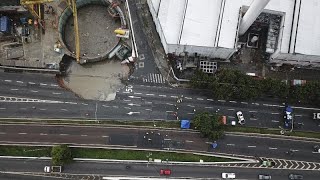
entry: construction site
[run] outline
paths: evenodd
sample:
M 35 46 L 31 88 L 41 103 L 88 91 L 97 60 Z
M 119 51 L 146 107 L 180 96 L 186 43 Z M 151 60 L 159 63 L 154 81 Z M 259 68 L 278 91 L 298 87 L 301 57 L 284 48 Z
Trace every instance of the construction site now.
M 131 37 L 126 3 L 121 1 L 105 0 L 20 0 L 14 1 L 9 0 L 5 1 L 1 1 L 0 8 L 1 19 L 0 48 L 0 65 L 3 67 L 13 68 L 17 70 L 22 69 L 33 69 L 56 73 L 62 72 L 63 76 L 60 76 L 60 85 L 74 92 L 79 96 L 87 99 L 108 100 L 112 100 L 117 90 L 124 86 L 123 81 L 127 80 L 131 70 L 134 59 L 134 50 L 132 50 L 132 41 Z M 83 82 L 87 82 L 84 86 Z

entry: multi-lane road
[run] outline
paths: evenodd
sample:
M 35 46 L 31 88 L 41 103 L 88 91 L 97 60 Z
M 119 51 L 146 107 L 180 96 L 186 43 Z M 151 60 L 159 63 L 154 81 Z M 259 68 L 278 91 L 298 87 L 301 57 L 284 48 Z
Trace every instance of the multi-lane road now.
M 174 88 L 166 86 L 152 86 L 148 83 L 140 84 L 131 84 L 122 89 L 118 90 L 115 100 L 108 102 L 89 100 L 84 100 L 79 98 L 71 92 L 65 90 L 59 87 L 55 80 L 54 76 L 41 75 L 37 74 L 24 74 L 6 73 L 0 72 L 0 117 L 22 117 L 57 118 L 86 118 L 102 120 L 105 119 L 115 119 L 120 120 L 124 119 L 147 120 L 151 119 L 156 120 L 176 120 L 175 113 L 176 111 L 179 119 L 192 119 L 195 112 L 204 111 L 217 112 L 228 117 L 228 122 L 236 119 L 235 115 L 237 111 L 241 110 L 246 118 L 246 125 L 250 126 L 278 128 L 283 119 L 282 115 L 284 107 L 282 104 L 263 102 L 235 101 L 209 98 L 204 91 L 181 88 Z M 296 124 L 304 124 L 297 129 L 305 130 L 320 131 L 320 125 L 318 121 L 313 120 L 313 112 L 320 112 L 319 108 L 293 106 Z M 182 97 L 182 102 L 177 104 L 177 99 Z
M 302 174 L 306 180 L 317 180 L 320 175 L 320 171 L 307 171 L 285 170 L 277 170 L 267 169 L 249 168 L 219 167 L 181 166 L 165 164 L 132 164 L 130 169 L 126 169 L 126 164 L 115 163 L 81 162 L 75 162 L 66 166 L 64 170 L 65 174 L 57 176 L 64 178 L 85 179 L 91 177 L 90 179 L 101 179 L 104 177 L 116 176 L 143 177 L 160 177 L 160 169 L 169 168 L 172 170 L 171 178 L 176 177 L 183 177 L 191 179 L 200 178 L 209 178 L 214 180 L 221 179 L 221 173 L 226 172 L 232 172 L 236 173 L 237 179 L 247 180 L 256 179 L 259 174 L 270 174 L 274 180 L 282 180 L 288 178 L 288 174 L 293 173 Z M 20 173 L 27 172 L 31 172 L 30 175 L 45 176 L 49 176 L 42 172 L 44 166 L 49 164 L 50 162 L 46 161 L 23 159 L 24 160 L 1 159 L 0 164 L 0 172 L 20 172 Z M 1 173 L 0 177 L 6 176 Z
M 313 145 L 320 145 L 320 141 L 312 140 L 304 140 L 292 138 L 288 138 L 269 136 L 251 135 L 227 133 L 224 138 L 218 141 L 218 147 L 215 149 L 210 148 L 211 142 L 204 138 L 201 138 L 198 132 L 181 130 L 136 128 L 130 127 L 107 127 L 85 126 L 52 125 L 20 124 L 8 124 L 4 125 L 0 125 L 0 143 L 13 144 L 53 144 L 66 143 L 76 145 L 110 147 L 120 147 L 144 149 L 179 150 L 198 152 L 207 152 L 215 154 L 241 155 L 247 157 L 260 159 L 266 157 L 281 161 L 278 168 L 289 168 L 284 166 L 288 159 L 302 164 L 300 169 L 306 169 L 320 170 L 320 153 L 313 153 Z M 294 155 L 290 156 L 285 153 L 291 149 L 294 151 Z M 290 167 L 293 169 L 300 166 L 298 163 Z M 316 163 L 311 165 L 306 164 L 303 168 L 302 167 L 305 162 Z

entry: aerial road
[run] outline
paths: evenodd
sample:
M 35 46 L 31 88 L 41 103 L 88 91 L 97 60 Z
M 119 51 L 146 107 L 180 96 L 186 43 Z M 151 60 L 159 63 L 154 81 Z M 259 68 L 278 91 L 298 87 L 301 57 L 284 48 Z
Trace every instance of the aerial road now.
M 171 169 L 172 173 L 170 178 L 178 177 L 182 178 L 182 177 L 191 179 L 198 178 L 209 178 L 215 180 L 221 179 L 221 173 L 226 172 L 232 172 L 236 174 L 237 179 L 248 180 L 256 180 L 259 174 L 266 174 L 271 175 L 273 180 L 281 180 L 288 179 L 288 175 L 291 173 L 299 174 L 303 175 L 305 180 L 317 180 L 320 175 L 320 171 L 307 171 L 285 170 L 278 170 L 254 168 L 239 168 L 203 166 L 180 166 L 163 163 L 164 164 L 144 164 L 126 163 L 122 164 L 118 163 L 88 162 L 76 162 L 65 166 L 63 173 L 67 173 L 57 176 L 64 178 L 73 178 L 78 179 L 92 177 L 89 179 L 101 179 L 104 177 L 116 176 L 139 177 L 148 177 L 150 178 L 155 177 L 160 178 L 160 169 Z M 50 161 L 26 159 L 4 159 L 2 158 L 0 162 L 0 178 L 6 175 L 2 172 L 11 172 L 29 174 L 29 176 L 41 176 L 46 177 L 48 174 L 43 173 L 43 167 L 49 164 Z M 130 165 L 131 169 L 126 169 L 126 165 Z M 165 180 L 167 178 L 162 176 Z
M 127 120 L 165 120 L 192 119 L 195 113 L 201 111 L 217 112 L 222 115 L 226 115 L 229 123 L 236 120 L 236 111 L 242 111 L 246 120 L 246 126 L 265 127 L 277 128 L 282 125 L 284 105 L 271 102 L 257 102 L 224 100 L 208 98 L 206 91 L 178 88 L 174 88 L 166 86 L 150 86 L 150 84 L 129 84 L 122 89 L 118 90 L 115 100 L 107 102 L 105 101 L 85 100 L 78 97 L 71 92 L 59 87 L 55 80 L 54 76 L 25 73 L 23 74 L 9 73 L 0 73 L 0 117 L 25 118 L 68 118 L 93 119 L 102 120 L 106 119 Z M 320 131 L 320 126 L 319 121 L 313 120 L 313 112 L 320 112 L 320 108 L 293 106 L 295 118 L 294 119 L 295 123 L 300 125 L 295 129 L 314 131 Z M 178 103 L 178 99 L 182 100 Z

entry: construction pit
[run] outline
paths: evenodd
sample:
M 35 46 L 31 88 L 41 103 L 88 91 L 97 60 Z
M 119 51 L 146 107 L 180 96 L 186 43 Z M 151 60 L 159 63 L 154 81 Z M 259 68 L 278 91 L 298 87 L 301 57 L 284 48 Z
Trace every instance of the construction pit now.
M 65 87 L 84 99 L 90 99 L 102 101 L 107 101 L 114 100 L 116 95 L 116 91 L 123 87 L 124 87 L 123 80 L 127 80 L 129 75 L 130 69 L 127 64 L 121 64 L 121 60 L 115 56 L 111 57 L 110 54 L 115 54 L 115 50 L 119 45 L 119 43 L 130 44 L 132 43 L 128 40 L 120 40 L 114 32 L 116 29 L 126 27 L 126 23 L 123 17 L 114 17 L 109 13 L 108 8 L 114 4 L 101 0 L 79 0 L 77 3 L 77 7 L 80 48 L 80 64 L 76 62 L 75 57 L 76 48 L 75 41 L 74 22 L 72 12 L 70 8 L 66 8 L 60 17 L 59 24 L 59 32 L 60 40 L 64 46 L 65 54 L 74 58 L 68 64 L 66 72 L 61 81 Z M 117 7 L 119 9 L 121 5 Z

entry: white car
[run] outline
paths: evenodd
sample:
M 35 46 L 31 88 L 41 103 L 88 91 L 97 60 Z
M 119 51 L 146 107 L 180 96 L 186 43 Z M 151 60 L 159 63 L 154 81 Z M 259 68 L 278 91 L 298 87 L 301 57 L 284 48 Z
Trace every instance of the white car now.
M 222 178 L 225 179 L 235 179 L 236 178 L 235 173 L 222 173 Z
M 243 115 L 241 111 L 238 111 L 236 114 L 238 119 L 238 123 L 241 125 L 244 125 L 245 124 L 245 120 Z

